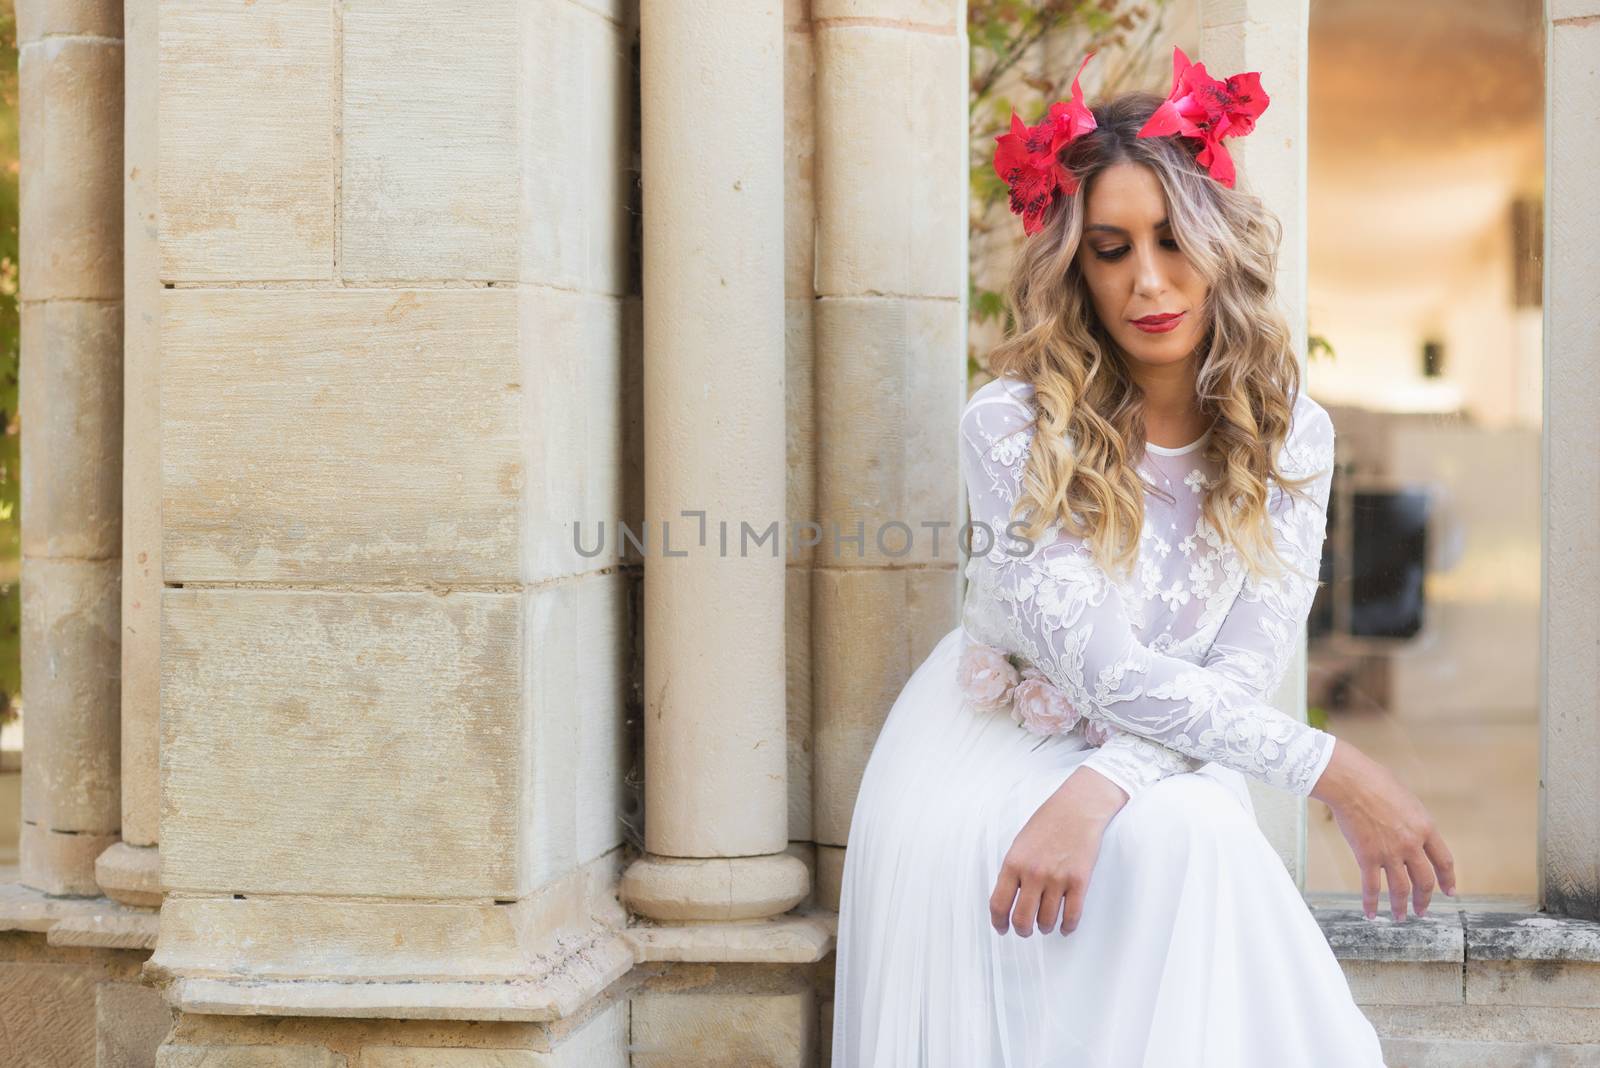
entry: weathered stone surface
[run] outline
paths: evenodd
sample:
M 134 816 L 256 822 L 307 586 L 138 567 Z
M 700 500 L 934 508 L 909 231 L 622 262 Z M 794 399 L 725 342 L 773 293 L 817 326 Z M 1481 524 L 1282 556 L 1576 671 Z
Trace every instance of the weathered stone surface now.
M 961 29 L 956 16 L 960 9 L 950 0 L 812 0 L 812 22 L 834 19 L 856 19 L 891 20 L 908 30 L 926 32 L 937 28 L 953 34 Z
M 621 844 L 625 776 L 629 754 L 625 717 L 632 647 L 632 622 L 628 603 L 626 574 L 594 574 L 539 589 L 528 597 L 525 646 L 530 758 L 533 777 L 520 798 L 524 831 L 521 886 L 526 890 L 545 885 Z
M 1546 12 L 1546 17 L 1553 22 L 1569 23 L 1581 20 L 1600 18 L 1600 0 L 1550 0 Z
M 522 420 L 524 378 L 514 292 L 501 289 L 334 291 L 167 290 L 163 311 L 162 394 L 164 496 L 163 567 L 168 582 L 237 581 L 440 583 L 516 581 L 519 577 L 519 514 L 527 472 Z
M 95 1068 L 154 1068 L 159 1046 L 171 1029 L 176 1015 L 156 989 L 136 983 L 103 982 L 97 987 L 96 1009 L 98 1048 Z
M 146 909 L 130 910 L 115 912 L 105 911 L 92 915 L 66 916 L 56 921 L 47 932 L 48 944 L 55 947 L 84 947 L 116 949 L 153 950 L 156 944 L 158 932 L 158 920 L 155 911 Z
M 1468 912 L 1464 915 L 1467 958 L 1477 960 L 1565 961 L 1600 964 L 1600 922 L 1554 915 L 1501 912 Z
M 125 264 L 123 359 L 121 682 L 122 779 L 122 840 L 130 846 L 155 846 L 159 824 L 159 620 L 161 515 L 159 377 L 160 354 L 159 191 L 156 173 L 159 149 L 158 20 L 160 4 L 124 4 L 127 61 L 124 160 L 125 164 L 123 253 Z
M 1560 442 L 1560 461 L 1547 464 L 1544 473 L 1543 691 L 1540 849 L 1543 902 L 1554 911 L 1600 920 L 1600 820 L 1595 819 L 1595 798 L 1600 795 L 1600 717 L 1595 714 L 1595 694 L 1600 691 L 1600 615 L 1593 610 L 1600 593 L 1600 364 L 1593 357 L 1600 348 L 1600 274 L 1593 266 L 1600 237 L 1600 138 L 1594 137 L 1594 102 L 1600 95 L 1600 17 L 1550 26 L 1545 64 L 1549 92 L 1545 138 L 1547 146 L 1544 321 L 1544 420 L 1550 440 Z M 1566 0 L 1546 13 L 1553 18 L 1597 15 L 1595 0 Z
M 25 1051 L 26 1064 L 40 1068 L 82 1068 L 95 1063 L 96 1050 L 95 999 L 96 976 L 93 970 L 68 964 L 30 963 L 0 963 L 0 1038 L 5 1039 L 0 1054 L 7 1050 Z M 0 1061 L 10 1061 L 6 1054 Z
M 378 1046 L 364 1048 L 356 1060 L 357 1068 L 540 1068 L 549 1063 L 542 1054 L 529 1050 L 512 1049 Z
M 18 110 L 22 165 L 19 175 L 19 288 L 24 307 L 30 301 L 61 299 L 116 300 L 122 295 L 122 156 L 123 46 L 117 38 L 53 37 L 22 46 L 17 59 L 20 98 L 31 103 Z
M 792 912 L 765 919 L 733 923 L 700 923 L 683 926 L 634 925 L 628 928 L 626 935 L 640 961 L 686 961 L 776 963 L 808 963 L 821 959 L 834 949 L 836 920 L 830 923 L 830 917 Z
M 340 207 L 342 276 L 355 280 L 509 280 L 515 278 L 518 231 L 518 60 L 517 5 L 484 5 L 468 0 L 353 0 L 342 5 L 342 77 L 343 178 Z
M 618 894 L 631 911 L 662 921 L 732 921 L 755 920 L 787 912 L 809 893 L 809 873 L 804 862 L 786 852 L 768 855 L 700 858 L 665 857 L 648 854 L 631 864 L 622 879 Z
M 786 667 L 788 834 L 792 841 L 810 841 L 813 819 L 812 775 L 813 733 L 812 701 L 813 679 L 811 648 L 811 567 L 791 564 L 786 570 L 785 601 L 784 607 L 786 620 L 785 643 Z
M 1583 1046 L 1549 1043 L 1516 1043 L 1386 1038 L 1381 1041 L 1387 1068 L 1600 1068 L 1600 1046 Z
M 162 941 L 149 970 L 156 975 L 202 973 L 288 979 L 319 977 L 356 980 L 409 977 L 414 980 L 494 980 L 525 974 L 532 969 L 519 942 L 511 908 L 489 904 L 397 903 L 364 906 L 335 901 L 299 901 L 270 898 L 194 898 L 169 896 L 161 911 Z
M 155 1068 L 346 1068 L 348 1060 L 345 1056 L 322 1048 L 302 1045 L 259 1045 L 249 1046 L 170 1044 L 159 1048 Z
M 374 1044 L 363 1047 L 355 1060 L 355 1068 L 628 1068 L 628 1001 L 612 1001 L 565 1034 L 554 1038 L 547 1048 L 491 1048 L 487 1046 Z
M 22 451 L 21 488 L 22 550 L 25 556 L 102 560 L 118 558 L 121 544 L 123 414 L 122 359 L 122 306 L 116 302 L 50 301 L 22 304 L 22 329 L 29 342 L 19 378 L 20 413 L 28 443 Z
M 813 773 L 816 836 L 820 844 L 845 846 L 861 775 L 881 726 L 907 679 L 943 635 L 958 622 L 956 574 L 953 565 L 949 570 L 868 568 L 857 570 L 816 569 L 813 579 L 814 733 L 816 746 Z
M 102 0 L 17 0 L 15 7 L 17 41 L 19 45 L 36 41 L 47 35 L 85 35 L 117 39 L 122 36 L 123 26 L 120 16 L 120 5 Z
M 816 846 L 817 853 L 815 897 L 818 907 L 837 911 L 839 907 L 844 862 L 846 851 L 844 847 L 823 845 Z
M 954 569 L 958 561 L 957 535 L 962 518 L 957 429 L 965 397 L 961 307 L 953 301 L 827 297 L 815 303 L 816 518 L 824 529 L 812 555 L 816 566 L 835 568 L 924 565 Z
M 639 355 L 625 335 L 624 309 L 616 298 L 527 285 L 516 292 L 523 389 L 522 429 L 527 471 L 523 540 L 526 579 L 536 582 L 616 567 L 624 556 L 617 522 L 638 516 L 624 500 L 624 480 L 638 471 L 629 448 L 623 405 L 625 365 Z M 582 540 L 575 542 L 574 523 Z
M 1528 960 L 1469 960 L 1466 965 L 1465 1001 L 1474 1004 L 1545 1006 L 1567 1006 L 1577 1008 L 1600 1009 L 1600 964 L 1572 960 L 1532 959 Z
M 29 889 L 66 898 L 98 898 L 99 890 L 94 880 L 94 864 L 97 856 L 117 841 L 115 834 L 97 834 L 86 832 L 58 832 L 25 820 L 20 827 L 19 842 L 20 883 Z
M 795 305 L 809 304 L 814 297 L 813 286 L 816 250 L 815 233 L 817 210 L 815 179 L 816 136 L 815 117 L 815 37 L 805 9 L 793 10 L 796 0 L 786 0 L 784 51 L 784 117 L 783 126 L 785 168 L 784 185 L 785 293 Z
M 1379 961 L 1345 958 L 1340 962 L 1355 1001 L 1359 1004 L 1433 1005 L 1458 1003 L 1462 1001 L 1463 969 L 1460 961 Z
M 774 1068 L 810 1068 L 815 1058 L 815 1004 L 810 990 L 789 993 L 763 994 L 716 993 L 644 994 L 633 999 L 632 1035 L 634 1068 L 745 1068 L 757 1064 Z
M 629 28 L 621 24 L 623 3 L 607 0 L 585 5 L 565 0 L 528 0 L 520 5 L 521 76 L 517 135 L 521 140 L 521 196 L 520 281 L 566 290 L 615 295 L 628 290 L 633 221 L 628 211 L 634 148 L 631 141 L 635 92 Z M 477 43 L 477 8 L 473 6 L 472 37 Z
M 134 847 L 119 841 L 97 857 L 95 863 L 96 881 L 107 895 L 126 905 L 150 908 L 158 908 L 161 900 L 159 851 L 157 847 Z M 159 769 L 151 768 L 151 773 L 156 774 Z
M 1385 1037 L 1486 1043 L 1575 1044 L 1600 1045 L 1600 1010 L 1578 1009 L 1561 1006 L 1522 1006 L 1460 1004 L 1447 1006 L 1364 1005 L 1362 1009 L 1379 1033 Z
M 160 173 L 161 279 L 176 282 L 332 278 L 335 252 L 336 142 L 335 7 L 320 0 L 285 0 L 265 6 L 167 0 L 160 5 Z
M 114 836 L 120 822 L 119 642 L 120 561 L 24 557 L 22 563 L 22 617 L 21 650 L 29 757 L 22 768 L 22 819 L 45 830 Z M 111 842 L 107 841 L 86 857 L 85 875 L 92 878 L 94 859 Z
M 7 881 L 6 876 L 16 874 L 0 868 L 0 931 L 17 931 L 47 933 L 57 924 L 68 921 L 86 925 L 100 923 L 114 926 L 125 920 L 151 920 L 151 915 L 148 910 L 130 908 L 103 897 L 69 897 L 53 896 L 12 881 Z
M 541 1059 L 535 1062 L 537 1068 L 631 1068 L 630 1053 L 630 1003 L 624 999 L 613 1002 L 597 1012 L 568 1035 L 562 1037 L 551 1052 L 541 1054 Z
M 966 225 L 967 98 L 959 72 L 964 66 L 965 35 L 916 32 L 875 22 L 823 23 L 816 26 L 817 291 L 828 296 L 877 294 L 941 297 L 954 303 L 965 294 L 964 234 Z M 886 99 L 909 103 L 906 86 L 918 86 L 915 107 L 884 107 Z M 877 159 L 895 158 L 897 167 L 882 167 Z M 874 145 L 874 152 L 861 152 L 863 144 Z
M 524 649 L 519 595 L 398 593 L 377 595 L 248 590 L 168 589 L 163 594 L 162 883 L 166 890 L 514 898 L 518 895 L 519 792 L 527 745 L 522 690 Z
M 1311 909 L 1336 955 L 1342 960 L 1434 962 L 1459 963 L 1464 959 L 1464 935 L 1459 911 L 1440 907 L 1422 918 L 1409 914 L 1401 923 L 1381 911 L 1370 921 L 1357 909 L 1316 908 Z

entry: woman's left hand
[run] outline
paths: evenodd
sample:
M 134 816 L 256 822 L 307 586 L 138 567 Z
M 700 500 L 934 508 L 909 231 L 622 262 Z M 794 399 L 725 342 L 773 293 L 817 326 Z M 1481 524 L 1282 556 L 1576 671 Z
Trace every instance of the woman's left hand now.
M 1036 927 L 1047 934 L 1059 919 L 1063 936 L 1076 928 L 1103 833 L 1112 818 L 1128 800 L 1126 792 L 1093 769 L 1079 765 L 1031 817 L 1015 839 L 1004 860 L 990 902 L 991 922 L 999 934 L 1005 934 L 1009 923 L 1021 937 L 1028 937 Z

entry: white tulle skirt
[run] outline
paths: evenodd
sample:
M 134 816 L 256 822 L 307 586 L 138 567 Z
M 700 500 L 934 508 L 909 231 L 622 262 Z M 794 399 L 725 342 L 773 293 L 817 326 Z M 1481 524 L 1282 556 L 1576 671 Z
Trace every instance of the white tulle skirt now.
M 959 627 L 942 638 L 896 699 L 865 770 L 851 825 L 842 882 L 832 1041 L 832 1068 L 1091 1068 L 1215 1066 L 1219 1068 L 1370 1068 L 1384 1064 L 1375 1030 L 1355 1003 L 1338 962 L 1280 859 L 1259 830 L 1242 775 L 1217 765 L 1163 780 L 1132 799 L 1108 825 L 1075 932 L 999 935 L 990 924 L 988 905 L 1002 859 L 1025 822 L 1088 753 L 1077 734 L 1042 739 L 1017 727 L 1006 712 L 982 715 L 963 700 L 954 678 L 966 633 Z

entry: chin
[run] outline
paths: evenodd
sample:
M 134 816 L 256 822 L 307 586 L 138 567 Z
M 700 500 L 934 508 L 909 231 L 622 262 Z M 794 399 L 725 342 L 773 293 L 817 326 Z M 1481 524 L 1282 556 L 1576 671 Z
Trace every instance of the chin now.
M 1164 365 L 1182 361 L 1195 351 L 1200 341 L 1193 329 L 1181 329 L 1168 334 L 1148 334 L 1131 327 L 1127 331 L 1119 331 L 1120 336 L 1115 338 L 1128 357 L 1140 363 L 1156 365 Z

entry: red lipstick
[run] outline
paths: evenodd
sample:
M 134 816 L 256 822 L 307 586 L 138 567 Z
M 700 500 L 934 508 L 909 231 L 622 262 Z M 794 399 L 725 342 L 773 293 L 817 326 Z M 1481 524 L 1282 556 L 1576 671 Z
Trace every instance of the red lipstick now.
M 1162 333 L 1169 332 L 1177 327 L 1187 313 L 1161 313 L 1146 316 L 1132 321 L 1133 325 L 1142 331 L 1149 333 Z

